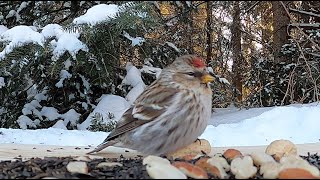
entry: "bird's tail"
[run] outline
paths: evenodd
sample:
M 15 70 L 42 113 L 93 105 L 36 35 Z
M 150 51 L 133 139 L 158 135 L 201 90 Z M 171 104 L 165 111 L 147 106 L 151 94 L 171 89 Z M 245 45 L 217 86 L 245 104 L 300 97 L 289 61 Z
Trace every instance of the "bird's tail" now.
M 109 146 L 111 146 L 115 144 L 117 142 L 115 141 L 106 141 L 108 142 L 104 142 L 99 145 L 93 150 L 85 154 L 92 154 L 93 153 L 98 152 L 108 147 Z

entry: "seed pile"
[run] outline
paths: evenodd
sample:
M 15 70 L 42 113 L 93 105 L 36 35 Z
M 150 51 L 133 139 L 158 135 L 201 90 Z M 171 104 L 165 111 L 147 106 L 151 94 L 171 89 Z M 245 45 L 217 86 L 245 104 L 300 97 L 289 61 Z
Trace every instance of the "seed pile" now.
M 96 159 L 86 162 L 88 170 L 88 173 L 86 174 L 74 172 L 69 172 L 66 167 L 71 162 L 76 162 L 75 158 L 67 157 L 46 157 L 42 159 L 40 158 L 31 158 L 30 160 L 24 161 L 20 159 L 13 161 L 4 161 L 0 162 L 0 179 L 24 179 L 29 178 L 38 179 L 46 177 L 51 177 L 69 179 L 76 179 L 99 178 L 104 178 L 127 179 L 144 179 L 149 177 L 144 166 L 142 166 L 142 162 L 141 157 L 132 158 L 126 159 L 121 157 L 112 159 Z M 117 165 L 111 166 L 99 166 L 97 165 L 103 162 L 119 162 L 122 166 Z
M 265 152 L 258 151 L 245 154 L 236 149 L 226 149 L 223 154 L 219 153 L 209 155 L 211 148 L 210 144 L 204 140 L 200 142 L 196 142 L 187 147 L 176 152 L 165 156 L 139 156 L 128 158 L 121 155 L 117 158 L 103 158 L 97 159 L 90 156 L 64 157 L 54 157 L 34 158 L 23 160 L 21 156 L 12 161 L 0 161 L 0 179 L 41 179 L 45 178 L 82 179 L 143 179 L 158 178 L 171 179 L 175 178 L 182 179 L 280 179 L 291 179 L 296 178 L 300 179 L 313 178 L 320 179 L 320 158 L 318 154 L 311 154 L 309 153 L 305 156 L 298 155 L 297 147 L 291 142 L 287 140 L 274 140 L 265 150 Z
M 87 162 L 88 173 L 86 174 L 74 172 L 69 172 L 66 167 L 71 162 L 79 162 L 81 161 L 71 157 L 56 157 L 34 158 L 24 161 L 20 158 L 13 161 L 0 161 L 0 179 L 28 179 L 26 178 L 38 179 L 51 177 L 69 179 L 91 179 L 96 178 L 103 179 L 107 178 L 118 179 L 150 179 L 145 165 L 142 165 L 143 157 L 125 158 L 121 156 L 117 158 L 108 159 L 106 158 L 100 159 L 95 159 L 81 162 Z M 318 154 L 308 154 L 308 156 L 299 156 L 301 157 L 317 167 L 320 168 L 320 158 Z M 170 160 L 171 164 L 175 162 L 188 162 L 194 164 L 201 158 L 206 158 L 206 155 L 198 158 L 189 160 L 180 159 Z M 208 179 L 218 179 L 218 177 L 208 172 Z M 229 179 L 235 179 L 235 177 L 230 170 L 228 173 Z M 263 179 L 259 173 L 256 173 L 254 179 Z M 194 179 L 189 177 L 188 177 L 190 179 Z

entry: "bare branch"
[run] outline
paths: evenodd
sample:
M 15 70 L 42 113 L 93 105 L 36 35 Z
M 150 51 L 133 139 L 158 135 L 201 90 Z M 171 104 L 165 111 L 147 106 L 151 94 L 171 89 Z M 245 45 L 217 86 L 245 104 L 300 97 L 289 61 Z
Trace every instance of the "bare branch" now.
M 320 15 L 318 14 L 313 13 L 311 12 L 300 10 L 289 8 L 289 12 L 290 11 L 297 13 L 304 14 L 316 17 L 320 17 Z
M 319 28 L 320 27 L 320 23 L 316 23 L 312 24 L 308 23 L 291 23 L 287 25 L 290 25 L 288 26 L 302 27 L 312 27 Z
M 256 2 L 246 10 L 245 11 L 244 13 L 248 13 L 250 11 L 262 1 L 258 1 Z
M 313 89 L 315 98 L 314 100 L 317 101 L 319 101 L 318 90 L 317 86 L 317 82 L 312 75 L 312 71 L 308 62 L 301 47 L 299 43 L 295 37 L 293 37 L 293 39 L 297 45 L 298 48 L 300 53 L 301 53 L 299 58 L 301 58 L 305 61 L 309 76 L 314 85 Z M 308 36 L 305 34 L 299 26 L 296 26 L 303 35 L 311 42 L 315 45 L 315 47 L 319 49 L 320 50 L 319 46 Z M 285 10 L 290 19 L 293 20 L 293 19 L 290 14 L 288 9 L 281 0 L 280 2 L 281 4 Z M 289 79 L 287 90 L 288 90 L 290 84 L 290 80 Z M 285 95 L 282 101 L 283 104 L 284 98 L 287 96 Z
M 320 50 L 320 49 L 319 45 L 312 40 L 299 26 L 295 26 L 311 43 L 319 50 Z M 290 14 L 288 9 L 281 0 L 280 2 L 281 4 L 285 10 L 287 14 L 291 20 L 293 19 Z

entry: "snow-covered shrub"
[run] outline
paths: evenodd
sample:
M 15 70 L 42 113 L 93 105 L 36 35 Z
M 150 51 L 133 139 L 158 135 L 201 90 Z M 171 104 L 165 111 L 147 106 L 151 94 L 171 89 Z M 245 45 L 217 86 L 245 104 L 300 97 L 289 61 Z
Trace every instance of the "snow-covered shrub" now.
M 113 130 L 114 129 L 117 122 L 118 121 L 112 120 L 114 119 L 114 115 L 111 113 L 108 114 L 108 118 L 109 120 L 106 124 L 104 121 L 103 116 L 99 113 L 95 113 L 91 121 L 91 125 L 89 126 L 88 130 L 93 131 L 100 131 L 109 132 Z
M 128 56 L 120 57 L 123 48 L 133 48 L 132 43 L 134 39 L 123 36 L 123 32 L 128 32 L 133 37 L 142 37 L 146 30 L 156 19 L 148 15 L 151 6 L 149 2 L 124 3 L 117 5 L 112 4 L 108 5 L 103 4 L 92 7 L 100 9 L 99 11 L 87 11 L 87 13 L 76 18 L 66 26 L 55 24 L 48 24 L 41 28 L 25 26 L 16 26 L 5 30 L 0 36 L 0 73 L 1 81 L 0 96 L 1 102 L 0 127 L 25 128 L 32 128 L 61 127 L 62 122 L 67 129 L 74 129 L 81 124 L 95 107 L 96 100 L 103 94 L 114 94 L 122 96 L 126 96 L 128 92 L 119 87 L 126 72 L 121 66 L 121 58 L 127 61 Z M 51 107 L 50 112 L 55 112 L 55 116 L 51 117 L 47 116 L 45 107 Z M 36 97 L 45 91 L 45 97 L 40 100 Z M 74 114 L 75 119 L 70 120 L 70 109 Z M 20 33 L 12 32 L 16 29 L 21 29 Z M 110 14 L 109 10 L 115 12 Z M 59 125 L 55 124 L 59 121 Z
M 309 33 L 309 39 L 301 38 L 295 40 L 293 39 L 289 39 L 290 43 L 282 46 L 282 51 L 281 56 L 285 56 L 288 60 L 275 64 L 272 57 L 265 57 L 258 55 L 252 57 L 252 64 L 249 72 L 246 73 L 246 79 L 245 86 L 249 88 L 251 93 L 248 96 L 246 100 L 246 105 L 250 107 L 255 106 L 275 106 L 286 105 L 294 103 L 309 103 L 319 101 L 320 97 L 319 84 L 320 86 L 320 60 L 319 55 L 320 51 L 315 45 L 320 43 L 320 30 L 311 30 L 305 32 Z

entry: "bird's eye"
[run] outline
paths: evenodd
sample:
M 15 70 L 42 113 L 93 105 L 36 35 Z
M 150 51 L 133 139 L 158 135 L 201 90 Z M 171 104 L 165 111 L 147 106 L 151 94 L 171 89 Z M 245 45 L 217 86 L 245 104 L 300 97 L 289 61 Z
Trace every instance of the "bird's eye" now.
M 190 76 L 194 76 L 196 74 L 193 72 L 187 72 L 186 74 Z
M 187 72 L 184 74 L 186 74 L 190 76 L 197 77 L 201 77 L 203 74 L 200 72 Z

